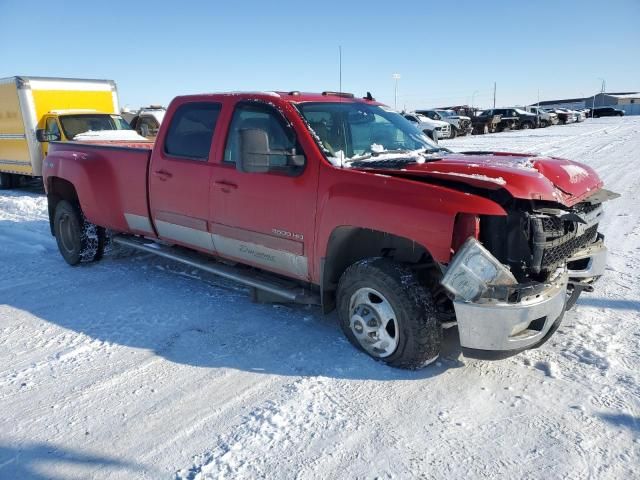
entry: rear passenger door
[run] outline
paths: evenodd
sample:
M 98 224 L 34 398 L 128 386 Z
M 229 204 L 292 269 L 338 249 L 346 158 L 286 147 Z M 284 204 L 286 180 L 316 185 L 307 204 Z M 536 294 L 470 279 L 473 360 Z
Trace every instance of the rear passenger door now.
M 215 143 L 216 128 L 221 109 L 221 103 L 192 101 L 178 106 L 172 116 L 165 135 L 159 139 L 162 144 L 155 144 L 149 174 L 149 188 L 151 216 L 159 237 L 165 240 L 207 252 L 215 251 L 210 233 L 208 231 L 209 197 L 212 169 L 210 160 Z

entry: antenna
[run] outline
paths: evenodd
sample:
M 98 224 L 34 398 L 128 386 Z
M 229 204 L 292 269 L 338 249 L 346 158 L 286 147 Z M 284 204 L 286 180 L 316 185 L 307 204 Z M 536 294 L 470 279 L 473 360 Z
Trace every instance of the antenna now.
M 342 92 L 342 48 L 340 44 L 339 49 L 339 92 Z

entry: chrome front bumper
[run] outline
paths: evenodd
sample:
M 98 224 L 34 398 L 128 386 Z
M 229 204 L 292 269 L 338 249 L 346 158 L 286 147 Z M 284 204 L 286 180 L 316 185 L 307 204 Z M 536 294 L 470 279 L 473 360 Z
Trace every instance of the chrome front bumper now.
M 570 294 L 579 295 L 585 285 L 593 282 L 605 272 L 607 249 L 601 241 L 576 253 L 567 263 L 570 268 L 559 269 L 544 287 L 514 303 L 486 298 L 471 302 L 457 300 L 453 302 L 457 320 L 460 342 L 466 356 L 492 357 L 492 355 L 476 355 L 477 352 L 512 353 L 537 346 L 544 342 L 557 328 L 564 313 L 576 300 Z

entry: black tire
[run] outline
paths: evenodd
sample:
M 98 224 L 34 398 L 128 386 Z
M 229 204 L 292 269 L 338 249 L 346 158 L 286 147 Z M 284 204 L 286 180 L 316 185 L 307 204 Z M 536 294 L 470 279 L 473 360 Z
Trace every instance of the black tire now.
M 523 130 L 527 130 L 531 128 L 532 128 L 532 124 L 529 122 L 523 122 L 520 128 Z
M 98 261 L 103 257 L 106 236 L 104 228 L 96 226 L 86 220 L 79 207 L 65 200 L 60 200 L 56 206 L 54 216 L 54 231 L 59 251 L 67 263 L 72 266 L 80 263 Z
M 409 369 L 417 369 L 425 366 L 433 361 L 439 356 L 442 339 L 442 328 L 436 315 L 437 309 L 431 294 L 418 280 L 413 271 L 399 263 L 381 257 L 361 260 L 350 266 L 343 274 L 340 279 L 337 292 L 337 307 L 340 326 L 348 339 L 355 347 L 366 352 L 371 356 L 394 367 Z M 351 327 L 352 300 L 361 289 L 372 289 L 380 293 L 391 306 L 397 324 L 396 341 L 397 345 L 394 351 L 385 357 L 377 356 L 368 351 L 360 344 Z
M 549 126 L 549 123 L 545 120 L 541 120 L 540 122 L 540 126 L 541 128 L 545 128 Z
M 616 115 L 620 117 L 621 117 L 625 115 L 621 112 Z
M 1 174 L 0 172 L 0 189 L 4 190 L 14 188 L 17 184 L 16 178 L 13 174 L 7 173 L 2 172 Z
M 453 126 L 451 126 L 450 129 L 450 134 L 449 138 L 452 139 L 456 138 L 457 134 L 457 131 L 455 127 Z

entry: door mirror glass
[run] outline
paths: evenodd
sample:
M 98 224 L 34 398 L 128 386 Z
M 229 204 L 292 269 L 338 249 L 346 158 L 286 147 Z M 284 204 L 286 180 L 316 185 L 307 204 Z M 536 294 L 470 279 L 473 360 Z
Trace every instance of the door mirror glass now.
M 43 143 L 55 141 L 59 141 L 61 138 L 59 133 L 51 132 L 47 131 L 44 129 L 36 129 L 36 137 L 37 141 Z

